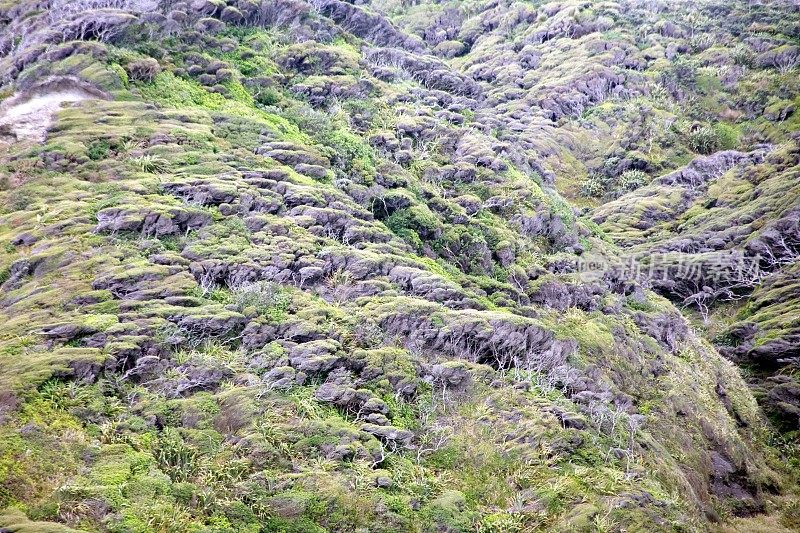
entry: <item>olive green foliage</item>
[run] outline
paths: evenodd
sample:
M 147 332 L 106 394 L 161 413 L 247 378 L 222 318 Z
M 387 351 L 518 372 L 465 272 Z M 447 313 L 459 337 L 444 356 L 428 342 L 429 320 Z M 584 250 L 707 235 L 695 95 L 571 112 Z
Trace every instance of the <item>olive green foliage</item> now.
M 676 21 L 685 33 L 673 38 L 640 7 L 624 14 L 614 3 L 371 2 L 338 4 L 335 13 L 303 3 L 295 19 L 291 8 L 212 0 L 137 18 L 119 32 L 88 30 L 16 64 L 8 84 L 21 91 L 53 75 L 97 89 L 90 100 L 57 110 L 42 142 L 0 140 L 0 526 L 16 531 L 204 532 L 701 531 L 709 521 L 769 508 L 773 523 L 795 528 L 797 507 L 780 453 L 796 463 L 790 437 L 776 447 L 757 403 L 734 366 L 685 325 L 675 305 L 640 286 L 586 282 L 574 266 L 585 253 L 613 256 L 634 230 L 618 219 L 588 222 L 568 199 L 593 205 L 652 190 L 651 178 L 680 167 L 696 155 L 752 146 L 760 139 L 785 141 L 795 119 L 789 111 L 796 82 L 735 48 L 730 61 L 749 66 L 733 89 L 711 70 L 716 47 L 695 37 L 714 17 Z M 555 96 L 568 85 L 602 86 L 578 81 L 618 56 L 604 51 L 623 40 L 632 63 L 623 69 L 633 85 L 585 102 L 563 116 L 530 115 L 516 124 L 491 119 L 492 113 L 524 116 L 531 107 L 512 93 Z M 707 195 L 725 206 L 762 184 L 772 212 L 790 201 L 793 155 L 787 149 L 744 176 L 730 171 Z M 796 327 L 795 276 L 762 289 L 724 325 L 756 321 L 762 346 Z M 0 3 L 0 26 L 25 18 L 47 27 L 61 15 L 34 3 Z M 530 47 L 527 71 L 482 72 L 485 55 Z M 674 222 L 686 228 L 713 224 L 716 213 L 696 202 Z M 759 98 L 776 119 L 735 114 Z M 681 53 L 668 60 L 660 39 L 679 41 Z M 633 219 L 664 201 L 653 200 L 624 216 Z M 429 25 L 453 20 L 460 27 L 433 32 Z M 722 327 L 718 338 L 736 342 Z
M 599 198 L 608 197 L 619 197 L 626 193 L 637 189 L 649 181 L 647 174 L 640 170 L 628 170 L 614 178 L 608 178 L 599 174 L 594 174 L 588 177 L 582 184 L 582 193 L 587 196 Z

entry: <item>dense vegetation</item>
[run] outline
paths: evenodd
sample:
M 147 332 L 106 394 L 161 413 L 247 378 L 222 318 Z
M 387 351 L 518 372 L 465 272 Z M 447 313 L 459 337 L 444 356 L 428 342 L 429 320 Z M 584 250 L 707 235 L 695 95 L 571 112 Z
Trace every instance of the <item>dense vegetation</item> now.
M 16 532 L 613 531 L 791 531 L 800 528 L 798 480 L 800 317 L 800 113 L 800 9 L 790 1 L 712 0 L 695 1 L 327 0 L 0 0 L 0 530 Z M 630 261 L 649 275 L 610 266 Z

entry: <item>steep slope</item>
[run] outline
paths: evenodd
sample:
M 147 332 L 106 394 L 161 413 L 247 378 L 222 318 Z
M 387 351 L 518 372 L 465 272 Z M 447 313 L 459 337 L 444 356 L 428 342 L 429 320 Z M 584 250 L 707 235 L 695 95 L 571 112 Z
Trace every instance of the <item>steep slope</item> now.
M 797 137 L 800 96 L 797 72 L 800 60 L 797 2 L 464 2 L 416 3 L 412 8 L 391 0 L 372 3 L 427 43 L 436 54 L 480 82 L 486 95 L 484 115 L 490 118 L 496 135 L 524 148 L 571 201 L 587 208 L 582 212 L 599 225 L 599 233 L 621 247 L 623 258 L 641 262 L 638 279 L 687 310 L 699 312 L 698 324 L 726 357 L 741 364 L 776 426 L 794 440 L 800 417 L 800 389 L 795 378 L 800 337 L 796 276 L 798 245 Z M 618 260 L 603 267 L 617 270 L 626 261 Z
M 412 6 L 389 22 L 387 6 L 366 7 L 333 0 L 146 2 L 145 0 L 1 3 L 3 108 L 0 321 L 0 433 L 0 525 L 13 531 L 354 531 L 707 530 L 714 521 L 771 510 L 772 496 L 789 486 L 753 396 L 733 365 L 694 333 L 672 304 L 632 279 L 609 275 L 588 281 L 579 268 L 584 255 L 612 260 L 619 253 L 589 221 L 581 221 L 554 186 L 562 151 L 546 154 L 531 136 L 541 118 L 555 144 L 563 89 L 542 82 L 541 114 L 521 98 L 522 117 L 539 117 L 523 128 L 510 127 L 498 87 L 439 46 L 402 29 Z M 68 103 L 36 114 L 8 112 L 40 101 Z M 479 12 L 515 19 L 518 5 L 495 4 Z M 492 24 L 473 27 L 476 42 L 492 38 Z M 546 5 L 543 12 L 554 25 L 566 16 Z M 789 511 L 775 519 L 791 527 Z
M 797 179 L 799 151 L 796 142 L 790 142 L 769 153 L 723 153 L 698 160 L 686 169 L 657 179 L 652 184 L 605 205 L 596 211 L 594 218 L 618 243 L 651 265 L 653 274 L 652 287 L 685 305 L 698 308 L 714 341 L 728 358 L 753 369 L 753 384 L 763 391 L 763 402 L 781 429 L 793 431 L 799 428 L 797 385 L 792 376 L 800 346 L 800 313 L 798 309 L 797 261 L 800 242 L 797 219 L 800 212 L 800 191 Z
M 699 311 L 709 337 L 726 356 L 747 368 L 756 391 L 779 429 L 794 432 L 800 423 L 800 390 L 795 378 L 800 331 L 795 270 L 798 256 L 797 113 L 800 91 L 796 70 L 800 62 L 797 5 L 789 2 L 692 2 L 686 3 L 640 2 L 479 2 L 423 3 L 406 10 L 389 0 L 374 3 L 401 25 L 424 40 L 453 65 L 483 83 L 487 107 L 498 136 L 525 148 L 572 201 L 598 208 L 586 213 L 605 236 L 623 248 L 623 254 L 641 261 L 650 275 L 639 279 L 683 307 Z

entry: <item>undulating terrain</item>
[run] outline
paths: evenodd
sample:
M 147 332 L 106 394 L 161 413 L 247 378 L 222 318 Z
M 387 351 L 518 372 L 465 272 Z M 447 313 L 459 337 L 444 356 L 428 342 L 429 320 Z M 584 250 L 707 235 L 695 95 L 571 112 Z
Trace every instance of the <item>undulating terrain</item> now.
M 800 27 L 800 4 L 792 0 L 530 0 L 0 0 L 0 532 L 610 532 L 797 531 L 800 527 Z

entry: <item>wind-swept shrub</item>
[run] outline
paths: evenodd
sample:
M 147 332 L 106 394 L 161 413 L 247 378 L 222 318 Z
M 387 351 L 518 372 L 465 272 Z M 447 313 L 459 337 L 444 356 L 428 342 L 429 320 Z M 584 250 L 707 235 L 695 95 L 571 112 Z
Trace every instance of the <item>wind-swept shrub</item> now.
M 133 80 L 150 83 L 154 81 L 157 75 L 161 72 L 161 68 L 159 64 L 155 59 L 150 58 L 146 58 L 131 62 L 127 65 L 126 70 L 131 80 Z

